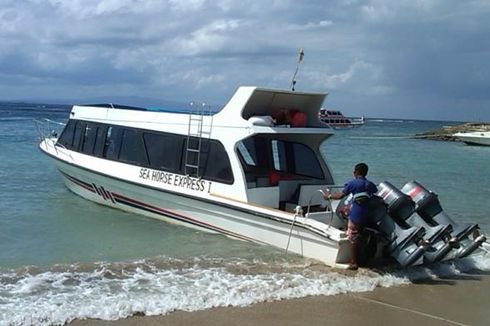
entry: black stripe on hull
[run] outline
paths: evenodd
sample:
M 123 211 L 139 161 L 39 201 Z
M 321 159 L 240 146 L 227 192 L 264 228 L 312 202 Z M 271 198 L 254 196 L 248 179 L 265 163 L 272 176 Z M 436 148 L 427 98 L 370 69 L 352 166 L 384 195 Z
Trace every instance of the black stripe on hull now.
M 91 192 L 99 194 L 99 193 L 96 186 L 95 185 L 84 182 L 65 173 L 63 171 L 59 170 L 62 175 L 64 176 L 73 183 Z
M 196 220 L 193 218 L 170 210 L 144 203 L 134 199 L 112 192 L 107 191 L 102 187 L 97 187 L 94 183 L 92 187 L 87 187 L 88 183 L 82 181 L 65 173 L 60 171 L 66 178 L 75 184 L 91 192 L 99 194 L 104 200 L 111 199 L 113 203 L 129 206 L 134 208 L 170 218 L 206 229 L 218 232 L 230 236 L 244 240 L 266 244 L 267 243 L 235 233 L 201 221 Z

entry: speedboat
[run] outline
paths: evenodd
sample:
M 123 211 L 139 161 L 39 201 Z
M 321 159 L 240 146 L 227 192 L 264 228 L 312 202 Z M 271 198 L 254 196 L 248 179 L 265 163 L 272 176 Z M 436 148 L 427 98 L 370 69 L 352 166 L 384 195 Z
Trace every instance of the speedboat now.
M 355 128 L 363 126 L 365 122 L 364 116 L 357 118 L 348 118 L 343 115 L 341 111 L 322 108 L 319 111 L 319 119 L 323 122 L 330 127 L 334 129 L 344 129 Z
M 470 132 L 459 132 L 454 134 L 453 136 L 469 145 L 477 145 L 490 146 L 490 131 L 474 131 Z
M 73 105 L 66 124 L 60 134 L 42 133 L 39 149 L 53 160 L 69 190 L 87 199 L 104 205 L 153 218 L 235 238 L 273 246 L 283 250 L 317 260 L 331 266 L 346 267 L 350 259 L 349 242 L 346 235 L 347 221 L 344 213 L 349 204 L 347 200 L 325 200 L 322 191 L 336 188 L 330 168 L 320 151 L 321 144 L 334 133 L 318 119 L 318 112 L 326 97 L 326 93 L 309 93 L 241 86 L 218 113 L 207 112 L 204 106 L 195 106 L 197 111 L 177 112 L 116 105 Z M 421 225 L 411 226 L 396 211 L 405 208 L 384 194 L 372 202 L 373 222 L 365 248 L 369 248 L 368 256 L 394 259 L 403 266 L 424 263 L 424 255 L 431 245 L 424 237 L 426 230 Z M 444 245 L 445 251 L 436 258 L 441 259 L 447 251 Z

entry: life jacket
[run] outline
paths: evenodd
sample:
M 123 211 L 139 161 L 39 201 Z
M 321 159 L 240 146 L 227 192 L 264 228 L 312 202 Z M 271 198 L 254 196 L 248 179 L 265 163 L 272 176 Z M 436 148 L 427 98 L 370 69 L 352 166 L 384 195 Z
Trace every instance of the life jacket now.
M 354 194 L 352 198 L 352 202 L 355 202 L 356 204 L 363 205 L 370 197 L 371 199 L 371 194 L 370 194 L 367 192 L 359 192 L 361 193 Z
M 291 113 L 290 123 L 291 127 L 295 128 L 296 127 L 306 127 L 307 122 L 307 118 L 305 113 L 298 111 Z
M 370 182 L 366 180 L 364 180 L 364 187 L 365 191 L 354 194 L 353 195 L 352 202 L 360 205 L 364 205 L 372 196 L 367 190 L 369 186 Z

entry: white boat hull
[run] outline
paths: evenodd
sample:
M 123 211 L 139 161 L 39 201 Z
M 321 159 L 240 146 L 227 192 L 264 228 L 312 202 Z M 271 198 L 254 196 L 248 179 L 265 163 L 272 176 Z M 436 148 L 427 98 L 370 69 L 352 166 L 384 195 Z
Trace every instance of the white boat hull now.
M 488 132 L 475 132 L 457 133 L 453 136 L 469 145 L 475 145 L 490 146 L 490 131 L 486 131 Z
M 295 253 L 305 257 L 312 258 L 331 266 L 346 263 L 349 259 L 349 246 L 347 239 L 334 240 L 329 235 L 296 220 L 291 231 L 291 220 L 285 220 L 273 214 L 274 210 L 268 215 L 218 202 L 202 199 L 153 188 L 105 175 L 65 162 L 50 155 L 61 173 L 68 189 L 82 197 L 101 204 L 168 222 L 178 224 L 208 232 L 221 233 L 230 237 L 274 246 L 290 253 Z

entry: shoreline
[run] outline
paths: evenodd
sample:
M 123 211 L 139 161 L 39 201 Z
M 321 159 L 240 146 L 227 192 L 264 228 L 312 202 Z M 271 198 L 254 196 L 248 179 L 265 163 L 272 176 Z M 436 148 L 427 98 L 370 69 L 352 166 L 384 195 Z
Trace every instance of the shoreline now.
M 303 298 L 260 303 L 244 307 L 220 307 L 192 312 L 176 311 L 163 316 L 133 316 L 123 319 L 111 321 L 89 319 L 85 320 L 75 320 L 67 325 L 74 326 L 113 326 L 142 325 L 146 326 L 161 325 L 296 325 L 356 325 L 374 324 L 381 325 L 413 325 L 418 323 L 422 325 L 487 325 L 490 315 L 487 302 L 490 289 L 490 273 L 483 271 L 475 271 L 449 277 L 421 280 L 408 285 L 385 288 L 377 288 L 371 292 L 351 293 L 329 296 L 312 296 Z

